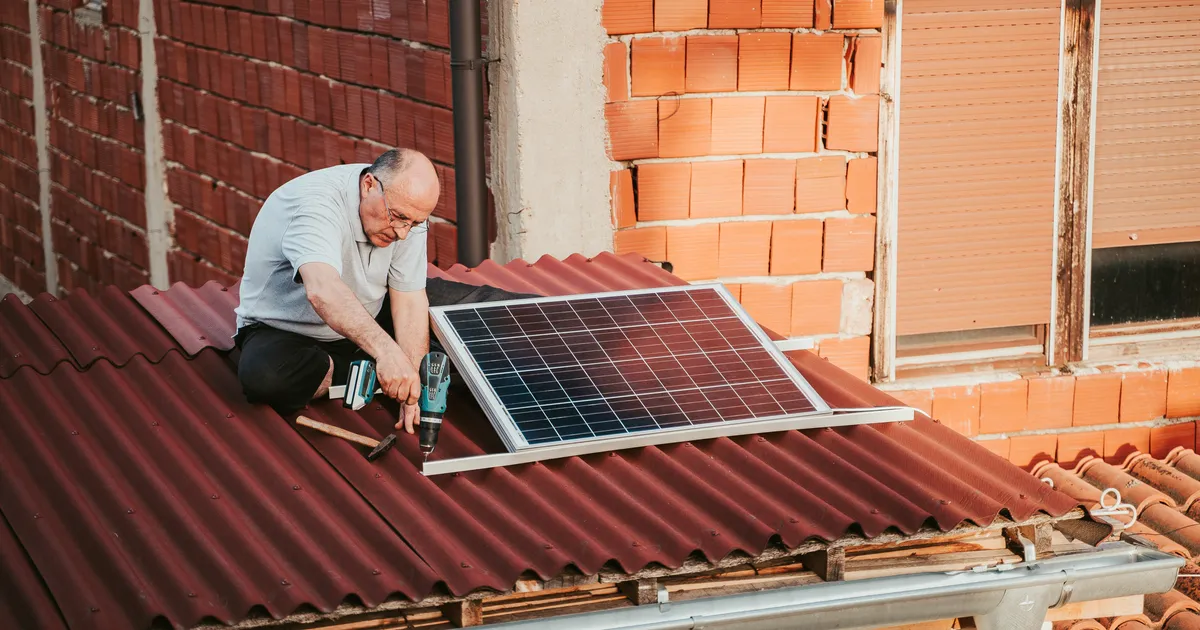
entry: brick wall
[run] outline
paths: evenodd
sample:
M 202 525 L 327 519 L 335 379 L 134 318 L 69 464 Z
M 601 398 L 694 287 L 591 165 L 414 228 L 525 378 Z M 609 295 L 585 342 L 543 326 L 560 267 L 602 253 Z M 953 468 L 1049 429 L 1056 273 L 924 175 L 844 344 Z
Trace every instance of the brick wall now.
M 33 77 L 30 69 L 32 53 L 30 45 L 28 5 L 17 2 L 0 2 L 0 274 L 10 279 L 24 292 L 33 293 L 45 289 L 44 264 L 41 239 L 41 220 L 38 209 L 40 187 L 37 174 L 37 156 L 34 134 Z
M 604 51 L 611 158 L 622 166 L 612 173 L 615 249 L 671 262 L 677 275 L 692 281 L 722 280 L 760 323 L 779 334 L 814 338 L 818 354 L 866 380 L 872 322 L 878 98 L 883 2 L 864 0 L 606 0 L 602 20 L 611 38 Z
M 79 3 L 66 0 L 49 0 L 39 3 L 50 144 L 52 233 L 60 286 L 65 292 L 80 287 L 94 291 L 99 284 L 114 284 L 129 290 L 148 282 L 148 252 L 143 194 L 145 177 L 142 125 L 134 116 L 134 95 L 140 91 L 140 50 L 137 31 L 137 0 L 107 0 L 101 24 L 91 25 L 76 11 Z
M 157 45 L 169 196 L 175 207 L 175 245 L 170 258 L 171 279 L 194 283 L 212 279 L 228 281 L 241 273 L 249 229 L 260 204 L 275 187 L 308 170 L 349 162 L 370 162 L 382 151 L 395 146 L 415 147 L 433 158 L 444 186 L 430 235 L 430 259 L 445 267 L 455 262 L 455 204 L 447 0 L 369 0 L 334 2 L 327 0 L 264 1 L 260 2 L 157 0 L 156 12 L 159 34 Z

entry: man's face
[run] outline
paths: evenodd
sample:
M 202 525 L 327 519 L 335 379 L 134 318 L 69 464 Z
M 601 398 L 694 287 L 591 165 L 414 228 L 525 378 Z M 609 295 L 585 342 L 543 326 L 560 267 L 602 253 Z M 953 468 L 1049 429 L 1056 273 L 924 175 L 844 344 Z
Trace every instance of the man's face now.
M 369 172 L 363 179 L 361 184 L 360 215 L 364 233 L 372 244 L 378 247 L 385 247 L 398 240 L 404 240 L 411 232 L 420 232 L 428 229 L 427 220 L 437 203 L 438 192 L 436 188 L 432 191 L 414 195 L 410 194 L 398 185 L 388 186 Z

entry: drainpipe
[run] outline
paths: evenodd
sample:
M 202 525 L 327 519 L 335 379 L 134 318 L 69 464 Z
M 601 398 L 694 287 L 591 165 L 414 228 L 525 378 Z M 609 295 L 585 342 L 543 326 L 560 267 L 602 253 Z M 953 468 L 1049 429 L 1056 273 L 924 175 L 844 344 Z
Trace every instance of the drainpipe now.
M 488 257 L 487 196 L 485 173 L 483 90 L 483 61 L 481 51 L 481 31 L 480 0 L 449 0 L 449 6 L 453 120 L 457 209 L 457 253 L 459 262 L 469 267 L 475 267 Z

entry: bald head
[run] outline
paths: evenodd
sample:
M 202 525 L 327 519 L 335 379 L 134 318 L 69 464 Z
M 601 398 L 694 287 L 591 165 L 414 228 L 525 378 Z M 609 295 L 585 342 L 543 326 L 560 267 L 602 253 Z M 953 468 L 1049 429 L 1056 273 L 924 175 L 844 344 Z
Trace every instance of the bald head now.
M 419 206 L 426 205 L 421 202 L 428 202 L 430 210 L 435 206 L 441 191 L 436 171 L 432 162 L 421 152 L 406 148 L 388 150 L 377 158 L 368 170 L 372 174 L 386 183 L 390 191 L 395 188 L 395 193 L 406 196 L 409 202 Z
M 440 194 L 440 184 L 433 163 L 419 151 L 403 148 L 386 151 L 378 157 L 360 178 L 360 205 L 359 212 L 364 232 L 372 243 L 381 247 L 406 238 L 409 230 L 402 227 L 398 231 L 396 226 L 417 226 L 425 223 L 437 205 Z

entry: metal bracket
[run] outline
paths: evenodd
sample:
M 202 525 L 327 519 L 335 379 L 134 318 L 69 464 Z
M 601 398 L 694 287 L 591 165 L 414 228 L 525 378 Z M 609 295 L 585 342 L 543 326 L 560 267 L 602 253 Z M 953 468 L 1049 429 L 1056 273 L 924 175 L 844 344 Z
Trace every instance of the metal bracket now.
M 658 583 L 657 600 L 660 612 L 665 612 L 670 610 L 671 606 L 669 602 L 669 594 L 665 585 L 666 584 Z

